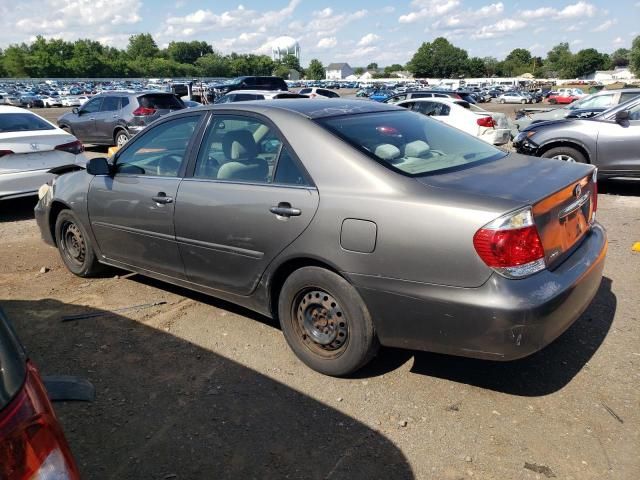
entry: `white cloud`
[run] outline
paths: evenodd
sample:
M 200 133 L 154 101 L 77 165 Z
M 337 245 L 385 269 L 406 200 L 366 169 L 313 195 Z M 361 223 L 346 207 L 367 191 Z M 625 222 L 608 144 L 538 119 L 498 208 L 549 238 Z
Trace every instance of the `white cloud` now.
M 593 29 L 592 32 L 602 32 L 607 30 L 613 26 L 617 23 L 617 19 L 610 19 L 601 24 Z
M 549 7 L 542 7 L 534 10 L 525 10 L 521 12 L 521 17 L 529 19 L 534 19 L 547 17 L 551 17 L 557 13 L 556 9 Z
M 585 42 L 582 41 L 584 40 L 579 39 L 575 39 L 570 42 L 571 45 L 579 45 Z
M 416 10 L 413 11 L 405 15 L 401 15 L 397 20 L 401 23 L 413 23 L 426 17 L 439 16 L 443 15 L 447 13 L 460 5 L 460 0 L 414 0 L 410 3 Z
M 618 46 L 624 44 L 625 42 L 623 38 L 619 36 L 613 40 L 613 42 L 614 46 Z M 640 3 L 637 5 L 640 6 Z
M 585 17 L 593 17 L 598 9 L 595 6 L 587 2 L 581 1 L 576 3 L 569 5 L 560 10 L 552 7 L 542 7 L 532 10 L 523 10 L 520 15 L 524 18 L 529 20 L 545 18 L 551 20 L 558 20 Z
M 336 46 L 337 45 L 337 41 L 336 37 L 327 37 L 320 39 L 317 45 L 317 48 L 323 49 L 332 48 Z
M 481 8 L 473 10 L 469 9 L 447 17 L 438 20 L 432 24 L 432 28 L 436 30 L 445 30 L 452 29 L 459 30 L 453 35 L 463 34 L 465 30 L 477 30 L 478 22 L 493 17 L 501 16 L 504 11 L 504 4 L 500 2 L 481 7 Z
M 369 45 L 381 38 L 377 35 L 372 33 L 369 33 L 361 38 L 357 45 L 362 47 L 365 46 Z
M 479 39 L 483 39 L 494 38 L 507 35 L 514 31 L 520 30 L 526 27 L 527 23 L 521 20 L 511 19 L 507 18 L 499 21 L 492 25 L 486 25 L 479 29 L 476 33 L 472 34 L 472 38 Z

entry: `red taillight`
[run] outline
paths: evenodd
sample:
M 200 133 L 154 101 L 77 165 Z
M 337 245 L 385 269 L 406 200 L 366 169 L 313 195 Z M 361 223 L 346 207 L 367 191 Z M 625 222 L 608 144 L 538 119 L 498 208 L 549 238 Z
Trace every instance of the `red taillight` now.
M 477 124 L 482 127 L 495 127 L 495 122 L 493 118 L 489 116 L 485 116 L 487 117 L 481 117 L 477 119 Z
M 84 145 L 79 141 L 77 140 L 75 141 L 59 145 L 55 147 L 55 150 L 62 151 L 76 155 L 80 154 L 84 152 Z
M 485 264 L 502 275 L 511 278 L 521 278 L 546 268 L 544 249 L 532 216 L 531 210 L 527 208 L 517 212 L 501 217 L 478 230 L 473 238 L 473 244 L 476 251 Z
M 317 95 L 318 94 L 312 93 L 310 95 L 311 98 L 315 98 Z
M 139 107 L 132 112 L 134 116 L 150 116 L 155 114 L 156 113 L 156 109 L 148 107 Z
M 0 414 L 0 477 L 15 480 L 62 478 L 74 480 L 79 478 L 78 471 L 60 426 L 56 418 L 36 368 L 29 363 L 27 367 L 27 378 L 21 391 Z
M 0 150 L 0 158 L 4 156 L 14 154 L 14 152 L 10 150 Z

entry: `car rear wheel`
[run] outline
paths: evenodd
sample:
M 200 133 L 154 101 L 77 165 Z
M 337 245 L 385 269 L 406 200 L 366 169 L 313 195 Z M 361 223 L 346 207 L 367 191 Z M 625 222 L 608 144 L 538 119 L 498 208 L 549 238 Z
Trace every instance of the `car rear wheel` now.
M 117 130 L 115 135 L 114 138 L 116 146 L 121 147 L 125 144 L 127 143 L 130 138 L 129 134 L 126 131 L 122 130 Z
M 557 102 L 557 100 L 552 98 L 553 99 L 550 99 L 548 100 L 550 104 L 556 104 Z
M 521 104 L 523 104 L 523 105 L 527 103 L 527 100 L 523 99 L 522 101 L 521 99 Z
M 499 103 L 504 104 L 505 104 L 505 99 L 501 99 L 500 98 Z
M 354 372 L 370 361 L 378 351 L 379 345 L 371 317 L 366 306 L 357 291 L 343 278 L 335 273 L 319 267 L 306 267 L 295 271 L 288 277 L 283 286 L 279 298 L 278 311 L 281 327 L 287 342 L 298 358 L 311 368 L 323 374 L 334 376 L 343 376 Z
M 90 277 L 95 275 L 101 271 L 103 267 L 98 261 L 92 246 L 88 235 L 75 214 L 70 210 L 62 210 L 57 217 L 55 227 L 55 236 L 57 245 L 62 259 L 66 267 L 74 274 L 81 277 Z
M 579 151 L 575 148 L 562 146 L 563 147 L 558 147 L 552 148 L 543 153 L 542 157 L 565 161 L 572 163 L 587 163 L 585 156 Z

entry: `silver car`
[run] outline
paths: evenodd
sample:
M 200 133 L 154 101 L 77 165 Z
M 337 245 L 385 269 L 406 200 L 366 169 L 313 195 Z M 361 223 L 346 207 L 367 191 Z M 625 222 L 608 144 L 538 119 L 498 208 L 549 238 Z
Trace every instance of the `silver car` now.
M 532 98 L 525 93 L 519 92 L 506 92 L 501 95 L 497 98 L 497 102 L 502 104 L 509 103 L 518 103 L 523 104 L 532 103 Z
M 607 245 L 605 231 L 595 220 L 596 198 L 595 167 L 506 153 L 474 137 L 415 112 L 376 102 L 300 99 L 207 106 L 165 116 L 129 142 L 112 159 L 96 158 L 88 163 L 87 170 L 60 175 L 36 206 L 36 218 L 45 242 L 56 246 L 68 270 L 84 278 L 97 273 L 103 265 L 112 265 L 222 298 L 279 320 L 287 342 L 298 357 L 311 368 L 329 375 L 346 375 L 365 365 L 376 353 L 380 344 L 495 360 L 519 359 L 540 349 L 564 332 L 586 309 L 599 288 Z
M 524 129 L 514 140 L 514 147 L 521 153 L 554 159 L 594 165 L 598 167 L 600 176 L 606 178 L 640 178 L 640 96 L 588 119 L 563 120 L 535 123 Z

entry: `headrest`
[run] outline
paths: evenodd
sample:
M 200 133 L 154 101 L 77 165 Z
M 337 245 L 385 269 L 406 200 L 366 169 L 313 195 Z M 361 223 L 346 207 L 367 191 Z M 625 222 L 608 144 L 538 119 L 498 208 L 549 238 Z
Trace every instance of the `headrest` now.
M 415 140 L 417 141 L 410 142 L 405 145 L 404 153 L 405 157 L 421 157 L 427 153 L 430 149 L 429 145 L 425 142 L 421 140 Z
M 254 157 L 258 154 L 256 144 L 252 134 L 247 130 L 237 130 L 235 131 L 227 132 L 224 136 L 222 141 L 223 153 L 228 160 L 246 160 Z
M 400 150 L 395 146 L 391 144 L 381 144 L 376 147 L 374 153 L 376 156 L 383 160 L 393 160 L 399 158 L 401 154 Z

